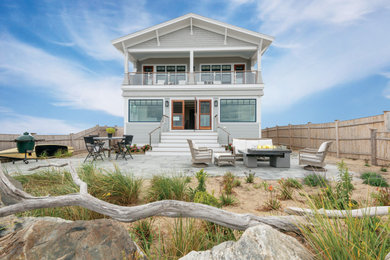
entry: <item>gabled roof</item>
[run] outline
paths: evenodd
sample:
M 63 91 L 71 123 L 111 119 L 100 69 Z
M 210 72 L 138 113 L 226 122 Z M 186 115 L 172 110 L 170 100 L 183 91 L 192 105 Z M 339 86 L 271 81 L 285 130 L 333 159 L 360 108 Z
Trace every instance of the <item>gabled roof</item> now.
M 226 32 L 228 36 L 234 38 L 254 44 L 259 45 L 261 40 L 263 53 L 267 49 L 274 39 L 273 37 L 222 22 L 195 14 L 190 13 L 162 23 L 128 35 L 112 40 L 112 43 L 119 51 L 124 52 L 124 45 L 126 48 L 157 37 L 157 35 L 161 36 L 189 26 L 195 26 L 224 35 Z

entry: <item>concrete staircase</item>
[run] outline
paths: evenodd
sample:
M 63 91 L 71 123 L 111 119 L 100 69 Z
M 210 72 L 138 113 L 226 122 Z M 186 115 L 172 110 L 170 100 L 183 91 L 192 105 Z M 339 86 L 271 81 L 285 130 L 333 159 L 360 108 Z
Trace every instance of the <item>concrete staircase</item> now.
M 161 142 L 158 144 L 152 145 L 153 149 L 154 150 L 146 152 L 146 154 L 153 155 L 191 155 L 187 139 L 190 139 L 194 141 L 198 147 L 207 147 L 213 149 L 214 152 L 223 152 L 226 150 L 218 142 L 218 133 L 211 131 L 189 131 L 183 130 L 181 131 L 177 131 L 165 132 L 161 134 Z

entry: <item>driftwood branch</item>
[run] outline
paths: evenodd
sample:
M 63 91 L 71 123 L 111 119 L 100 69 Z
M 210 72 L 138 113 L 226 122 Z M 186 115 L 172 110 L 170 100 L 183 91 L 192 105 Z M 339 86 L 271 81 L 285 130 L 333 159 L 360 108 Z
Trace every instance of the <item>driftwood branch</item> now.
M 250 214 L 240 214 L 234 213 L 203 204 L 171 200 L 160 201 L 142 205 L 129 207 L 114 205 L 98 199 L 87 193 L 87 184 L 81 180 L 70 162 L 69 161 L 70 172 L 74 181 L 80 188 L 80 193 L 51 197 L 34 197 L 16 188 L 8 180 L 3 173 L 0 164 L 0 188 L 9 194 L 18 198 L 19 203 L 0 208 L 0 217 L 35 209 L 71 206 L 79 206 L 99 213 L 105 215 L 122 222 L 132 222 L 153 216 L 198 218 L 212 222 L 233 229 L 243 230 L 261 223 L 269 225 L 283 232 L 294 232 L 300 234 L 300 230 L 297 226 L 298 222 L 304 222 L 304 219 L 294 216 L 277 216 L 261 217 Z
M 32 171 L 40 168 L 49 167 L 63 167 L 69 164 L 67 163 L 63 163 L 65 164 L 53 164 L 41 165 L 31 168 L 28 169 L 28 171 Z
M 291 215 L 308 216 L 322 215 L 331 218 L 345 218 L 349 216 L 359 218 L 370 216 L 370 217 L 375 216 L 385 216 L 390 214 L 390 206 L 382 206 L 380 207 L 370 207 L 358 209 L 350 210 L 328 210 L 322 209 L 316 210 L 291 207 L 285 209 L 285 212 Z

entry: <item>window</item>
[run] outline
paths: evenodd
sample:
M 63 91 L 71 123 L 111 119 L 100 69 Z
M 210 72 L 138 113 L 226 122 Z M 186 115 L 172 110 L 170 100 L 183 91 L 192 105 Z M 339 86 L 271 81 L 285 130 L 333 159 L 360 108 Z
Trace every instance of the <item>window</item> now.
M 220 99 L 220 122 L 256 122 L 256 99 Z
M 156 100 L 138 99 L 140 100 L 129 100 L 129 122 L 160 122 L 163 114 L 163 101 L 162 99 Z

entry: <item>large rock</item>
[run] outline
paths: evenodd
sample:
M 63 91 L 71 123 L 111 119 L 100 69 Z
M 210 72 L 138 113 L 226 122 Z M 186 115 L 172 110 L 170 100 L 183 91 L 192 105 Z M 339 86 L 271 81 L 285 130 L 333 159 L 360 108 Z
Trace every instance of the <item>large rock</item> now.
M 280 260 L 284 259 L 288 260 L 299 259 L 312 259 L 313 257 L 310 252 L 306 249 L 294 238 L 278 231 L 267 225 L 262 224 L 257 226 L 247 229 L 242 236 L 237 242 L 228 241 L 214 247 L 210 250 L 198 252 L 194 251 L 191 252 L 187 255 L 181 258 L 183 260 L 190 260 L 194 259 L 198 260 L 207 259 L 214 259 L 212 260 L 221 259 L 254 259 L 258 260 L 265 259 L 276 259 Z
M 7 259 L 95 259 L 140 259 L 136 257 L 141 255 L 136 245 L 131 239 L 127 231 L 119 223 L 112 220 L 104 219 L 89 221 L 68 221 L 58 218 L 39 218 L 2 219 L 2 228 L 9 230 L 1 232 L 0 245 L 0 259 Z

